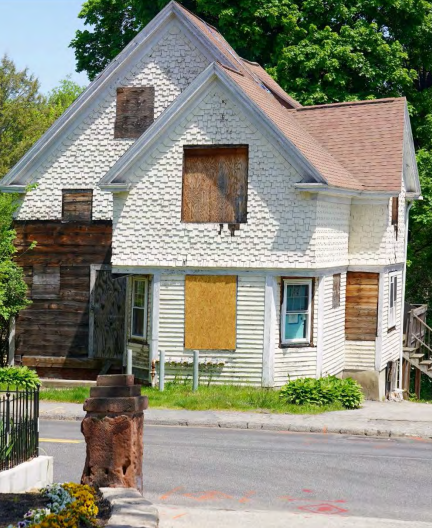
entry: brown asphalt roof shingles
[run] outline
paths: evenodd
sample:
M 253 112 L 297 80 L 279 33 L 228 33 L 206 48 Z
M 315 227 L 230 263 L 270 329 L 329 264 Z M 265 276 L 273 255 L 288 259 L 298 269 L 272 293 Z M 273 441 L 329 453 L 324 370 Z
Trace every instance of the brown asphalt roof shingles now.
M 286 93 L 260 65 L 240 58 L 234 50 L 218 31 L 182 6 L 177 5 L 199 31 L 207 37 L 226 59 L 229 67 L 222 66 L 226 72 L 272 121 L 287 138 L 318 171 L 329 185 L 343 188 L 374 191 L 400 191 L 403 163 L 403 139 L 406 102 L 404 98 L 397 98 L 304 107 Z
M 225 71 L 233 80 L 245 93 L 271 120 L 285 136 L 304 156 L 318 171 L 329 185 L 346 188 L 355 189 L 362 189 L 361 183 L 353 177 L 345 167 L 324 148 L 319 144 L 317 140 L 298 123 L 294 117 L 294 111 L 287 109 L 280 104 L 273 95 L 252 80 L 228 68 L 224 68 Z
M 306 107 L 291 112 L 297 122 L 311 134 L 359 180 L 363 183 L 365 190 L 384 190 L 389 191 L 400 190 L 401 186 L 403 163 L 403 144 L 406 98 L 394 98 L 369 101 Z

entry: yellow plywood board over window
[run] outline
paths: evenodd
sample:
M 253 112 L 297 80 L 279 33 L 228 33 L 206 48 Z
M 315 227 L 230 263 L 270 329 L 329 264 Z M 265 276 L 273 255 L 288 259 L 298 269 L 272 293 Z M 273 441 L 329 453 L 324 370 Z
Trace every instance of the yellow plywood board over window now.
M 236 318 L 237 296 L 237 276 L 186 276 L 185 285 L 185 348 L 203 350 L 236 349 Z

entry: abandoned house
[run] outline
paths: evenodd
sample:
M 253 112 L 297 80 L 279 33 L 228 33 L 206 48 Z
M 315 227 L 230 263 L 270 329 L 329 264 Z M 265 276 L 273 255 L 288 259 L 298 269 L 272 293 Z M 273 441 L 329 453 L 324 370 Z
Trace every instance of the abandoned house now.
M 121 367 L 126 349 L 132 348 L 134 373 L 144 382 L 150 382 L 152 360 L 156 362 L 162 349 L 166 354 L 168 379 L 188 370 L 194 349 L 207 366 L 203 374 L 216 382 L 248 383 L 278 388 L 290 378 L 330 374 L 351 375 L 367 383 L 376 397 L 383 396 L 387 364 L 401 358 L 408 211 L 411 203 L 421 195 L 406 100 L 398 98 L 304 107 L 292 98 L 257 64 L 241 59 L 216 30 L 173 1 L 165 7 L 108 66 L 0 183 L 2 191 L 22 193 L 15 223 L 20 264 L 24 267 L 33 304 L 19 315 L 13 330 L 15 357 L 46 376 L 81 379 L 93 378 L 103 369 Z M 35 248 L 24 252 L 32 241 L 38 241 Z

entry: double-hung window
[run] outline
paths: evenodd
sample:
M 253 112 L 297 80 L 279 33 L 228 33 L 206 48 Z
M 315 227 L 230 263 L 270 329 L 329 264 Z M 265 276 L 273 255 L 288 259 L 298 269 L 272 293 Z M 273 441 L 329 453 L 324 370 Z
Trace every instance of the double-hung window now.
M 282 344 L 304 344 L 310 343 L 311 337 L 311 312 L 312 290 L 312 279 L 285 279 L 283 282 L 283 300 L 281 312 L 281 340 Z
M 147 279 L 133 279 L 132 300 L 131 327 L 131 336 L 138 338 L 145 339 L 147 332 L 147 309 L 148 287 L 148 283 Z
M 389 273 L 389 297 L 388 326 L 389 329 L 396 327 L 396 317 L 397 295 L 397 273 Z

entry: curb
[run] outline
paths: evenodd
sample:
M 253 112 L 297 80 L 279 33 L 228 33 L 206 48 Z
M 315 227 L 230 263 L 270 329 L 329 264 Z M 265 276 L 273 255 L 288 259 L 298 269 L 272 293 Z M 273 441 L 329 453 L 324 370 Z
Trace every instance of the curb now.
M 105 528 L 130 528 L 134 527 L 145 528 L 157 528 L 159 525 L 159 513 L 156 507 L 142 497 L 142 495 L 135 488 L 99 488 L 104 498 L 111 504 L 112 510 L 111 516 Z
M 392 429 L 380 429 L 372 427 L 363 427 L 351 428 L 353 427 L 322 426 L 299 424 L 265 424 L 257 422 L 237 421 L 207 421 L 197 420 L 193 421 L 189 420 L 167 419 L 145 419 L 145 425 L 172 426 L 197 427 L 231 429 L 281 431 L 304 433 L 339 434 L 354 436 L 363 436 L 387 438 L 411 438 L 432 439 L 432 436 L 421 432 L 403 432 Z M 39 419 L 53 420 L 76 421 L 80 421 L 85 417 L 78 415 L 54 414 L 41 414 Z

